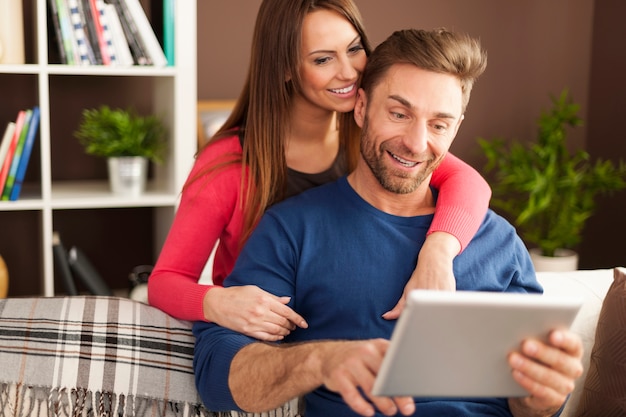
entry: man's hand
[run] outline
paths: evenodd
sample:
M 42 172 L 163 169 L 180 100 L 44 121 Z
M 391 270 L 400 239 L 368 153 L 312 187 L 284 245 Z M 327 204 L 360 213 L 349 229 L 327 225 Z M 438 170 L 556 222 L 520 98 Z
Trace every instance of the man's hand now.
M 230 369 L 228 383 L 235 401 L 240 408 L 249 412 L 261 412 L 273 409 L 291 399 L 308 393 L 323 384 L 331 391 L 338 393 L 352 410 L 360 415 L 373 416 L 376 408 L 385 415 L 395 415 L 399 412 L 404 415 L 412 415 L 415 411 L 414 399 L 410 397 L 376 397 L 371 394 L 375 379 L 389 344 L 389 340 L 381 339 L 350 341 L 327 340 L 278 345 L 265 343 L 252 343 L 240 349 L 234 357 Z
M 289 301 L 289 297 L 277 297 L 255 286 L 228 287 L 227 288 L 215 287 L 208 291 L 203 302 L 204 314 L 207 321 L 213 322 L 225 327 L 264 341 L 274 341 L 281 340 L 298 326 L 304 328 L 309 327 L 303 317 L 298 314 L 286 305 Z
M 410 291 L 416 289 L 428 289 L 456 291 L 456 282 L 453 271 L 452 264 L 454 258 L 458 253 L 460 249 L 460 243 L 454 236 L 444 232 L 436 232 L 429 235 L 426 239 L 419 254 L 417 266 L 405 287 L 401 298 L 394 308 L 381 316 L 385 319 L 390 320 L 398 318 L 405 305 L 407 296 Z
M 372 416 L 375 412 L 374 406 L 385 415 L 395 415 L 399 412 L 404 415 L 409 415 L 415 412 L 414 400 L 410 397 L 377 397 L 370 394 L 384 355 L 389 345 L 389 340 L 375 339 L 366 341 L 347 341 L 332 345 L 322 359 L 321 364 L 321 372 L 324 385 L 330 390 L 339 393 L 347 404 L 357 413 L 364 416 Z M 370 402 L 366 401 L 366 397 Z
M 583 352 L 582 341 L 577 335 L 567 330 L 555 330 L 550 333 L 547 345 L 536 339 L 526 339 L 521 346 L 521 352 L 512 352 L 509 356 L 508 361 L 513 370 L 512 373 L 515 380 L 530 393 L 529 397 L 509 399 L 509 405 L 514 416 L 518 417 L 527 416 L 552 416 L 563 404 L 568 396 L 574 389 L 576 379 L 582 375 L 583 369 L 581 360 Z

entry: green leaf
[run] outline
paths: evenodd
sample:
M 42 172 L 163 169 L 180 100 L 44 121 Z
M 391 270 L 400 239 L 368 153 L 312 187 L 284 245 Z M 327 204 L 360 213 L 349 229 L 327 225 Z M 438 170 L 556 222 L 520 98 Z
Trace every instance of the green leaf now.
M 145 157 L 155 162 L 161 162 L 166 150 L 166 130 L 163 124 L 155 115 L 139 116 L 131 109 L 124 110 L 118 109 L 112 109 L 105 105 L 95 109 L 83 109 L 81 121 L 74 135 L 84 147 L 87 154 L 102 157 L 137 156 Z
M 552 108 L 542 113 L 537 121 L 537 137 L 535 142 L 512 140 L 506 140 L 500 137 L 492 139 L 478 138 L 478 142 L 487 159 L 484 172 L 493 174 L 490 181 L 493 192 L 492 205 L 512 219 L 520 234 L 529 246 L 538 246 L 546 256 L 552 254 L 556 248 L 573 248 L 580 243 L 582 231 L 586 222 L 593 214 L 597 195 L 609 194 L 626 188 L 626 164 L 621 159 L 618 164 L 605 160 L 591 161 L 590 155 L 582 149 L 570 153 L 567 144 L 567 132 L 583 124 L 578 115 L 580 106 L 572 102 L 566 89 L 557 97 L 551 96 Z

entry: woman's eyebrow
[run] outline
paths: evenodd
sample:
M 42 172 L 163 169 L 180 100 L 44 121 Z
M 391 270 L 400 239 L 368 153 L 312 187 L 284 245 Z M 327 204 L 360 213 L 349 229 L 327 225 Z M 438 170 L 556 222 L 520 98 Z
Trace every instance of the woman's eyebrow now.
M 319 49 L 321 50 L 316 50 L 312 51 L 306 55 L 308 56 L 319 53 L 333 54 L 337 52 L 334 50 L 329 50 Z M 347 45 L 352 45 L 357 42 L 360 42 L 360 35 L 358 35 Z

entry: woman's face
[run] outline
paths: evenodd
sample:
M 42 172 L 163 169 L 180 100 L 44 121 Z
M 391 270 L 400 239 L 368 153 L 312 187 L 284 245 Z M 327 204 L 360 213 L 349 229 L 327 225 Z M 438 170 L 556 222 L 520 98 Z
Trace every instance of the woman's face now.
M 335 12 L 323 9 L 309 13 L 304 20 L 303 26 L 301 52 L 302 60 L 300 71 L 302 86 L 301 94 L 305 100 L 318 107 L 327 110 L 341 112 L 348 112 L 354 109 L 357 89 L 359 80 L 366 63 L 366 55 L 362 45 L 360 36 L 353 26 L 343 17 Z

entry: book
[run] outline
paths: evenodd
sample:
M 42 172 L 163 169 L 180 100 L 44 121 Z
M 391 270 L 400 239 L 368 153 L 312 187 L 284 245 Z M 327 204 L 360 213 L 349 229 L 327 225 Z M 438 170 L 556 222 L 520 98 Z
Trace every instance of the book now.
M 32 151 L 39 125 L 40 113 L 39 107 L 35 106 L 32 110 L 32 113 L 22 152 L 17 169 L 13 186 L 9 198 L 10 201 L 16 201 L 19 197 L 25 175 Z
M 138 29 L 140 37 L 141 38 L 153 65 L 157 67 L 163 67 L 167 66 L 167 60 L 154 31 L 143 9 L 139 0 L 119 0 L 126 4 L 128 10 Z
M 75 246 L 73 246 L 69 251 L 68 258 L 68 262 L 73 275 L 84 284 L 91 294 L 108 296 L 112 295 L 112 292 L 82 250 Z
M 123 66 L 131 66 L 135 63 L 128 43 L 120 22 L 115 6 L 111 4 L 104 4 L 104 11 L 111 33 L 111 37 L 116 54 L 118 65 Z
M 54 38 L 55 38 L 59 54 L 60 64 L 67 64 L 67 60 L 65 47 L 62 32 L 61 30 L 59 14 L 56 0 L 48 0 L 48 9 L 49 17 L 52 23 L 52 26 L 54 30 Z
M 63 42 L 63 46 L 65 50 L 66 62 L 69 65 L 73 65 L 77 63 L 76 52 L 74 47 L 75 41 L 70 19 L 69 10 L 65 0 L 56 0 L 59 22 L 61 30 L 61 34 Z
M 103 63 L 99 45 L 98 38 L 91 13 L 90 0 L 78 0 L 78 8 L 80 15 L 82 24 L 85 30 L 86 36 L 93 54 L 95 63 L 97 65 L 102 65 Z
M 52 246 L 54 263 L 55 275 L 61 279 L 67 295 L 77 295 L 78 293 L 71 270 L 68 259 L 68 253 L 61 241 L 59 233 L 55 231 L 53 234 Z
M 0 145 L 0 166 L 1 168 L 8 152 L 15 130 L 15 122 L 13 121 L 8 122 L 3 135 L 2 141 Z
M 11 140 L 4 160 L 0 169 L 0 190 L 4 189 L 9 172 L 11 164 L 24 123 L 24 120 L 27 112 L 21 109 L 18 113 L 15 123 L 15 128 L 13 136 Z M 2 191 L 0 191 L 0 198 L 2 194 Z
M 141 38 L 139 31 L 130 13 L 124 0 L 109 0 L 109 2 L 115 6 L 118 15 L 124 32 L 136 65 L 152 65 L 152 63 Z
M 103 0 L 95 0 L 96 8 L 98 12 L 98 16 L 101 28 L 102 28 L 102 33 L 106 48 L 109 58 L 109 65 L 117 65 L 118 63 L 117 52 L 114 44 L 113 44 L 111 28 L 107 19 L 104 8 L 105 4 Z
M 25 116 L 22 128 L 17 142 L 8 173 L 1 198 L 4 201 L 8 201 L 10 196 L 11 191 L 14 184 L 18 166 L 23 150 L 32 114 L 32 110 L 28 108 L 25 112 Z
M 98 10 L 96 0 L 89 0 L 89 7 L 93 25 L 98 41 L 98 45 L 103 65 L 110 65 L 111 61 L 110 56 L 108 50 L 108 46 L 104 37 L 103 28 L 101 24 L 100 18 L 100 14 Z
M 163 49 L 169 66 L 175 66 L 175 0 L 163 0 Z
M 77 64 L 86 65 L 90 65 L 95 64 L 95 58 L 91 49 L 82 21 L 78 5 L 78 0 L 67 0 L 70 17 L 70 21 L 74 32 L 74 38 L 76 41 L 76 47 L 79 60 Z

